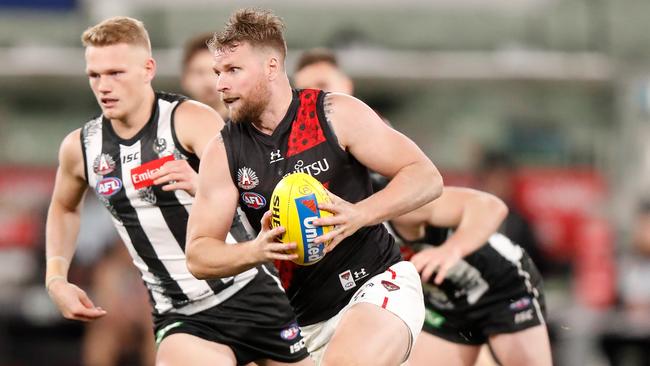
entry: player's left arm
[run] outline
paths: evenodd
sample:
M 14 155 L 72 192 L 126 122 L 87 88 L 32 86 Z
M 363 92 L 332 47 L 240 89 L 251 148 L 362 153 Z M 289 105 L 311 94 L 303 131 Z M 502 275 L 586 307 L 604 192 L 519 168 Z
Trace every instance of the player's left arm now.
M 344 94 L 330 93 L 325 98 L 325 116 L 332 127 L 342 149 L 350 152 L 357 160 L 370 169 L 390 178 L 391 182 L 384 189 L 353 205 L 333 195 L 333 204 L 318 204 L 322 208 L 335 214 L 331 217 L 320 219 L 315 223 L 322 225 L 336 225 L 336 229 L 320 237 L 316 242 L 323 242 L 333 238 L 330 248 L 334 246 L 344 238 L 352 234 L 361 227 L 377 224 L 415 209 L 437 198 L 442 192 L 442 178 L 436 167 L 414 142 L 402 134 L 388 126 L 372 109 L 358 99 Z
M 179 105 L 175 113 L 175 121 L 174 125 L 177 138 L 184 149 L 189 152 L 195 153 L 200 159 L 207 144 L 213 137 L 217 135 L 224 125 L 224 121 L 216 111 L 204 104 L 194 101 L 187 101 Z M 154 184 L 165 184 L 162 189 L 168 191 L 181 189 L 186 191 L 194 197 L 198 183 L 198 175 L 190 166 L 186 160 L 174 160 L 166 163 L 153 175 Z
M 508 208 L 502 200 L 488 193 L 467 188 L 453 187 L 445 187 L 443 193 L 440 198 L 409 213 L 396 218 L 390 221 L 396 228 L 429 225 L 439 227 L 449 227 L 455 229 L 453 234 L 440 246 L 423 250 L 414 255 L 411 261 L 420 273 L 423 281 L 428 281 L 433 272 L 437 272 L 435 283 L 440 284 L 444 279 L 448 271 L 452 267 L 462 258 L 472 253 L 486 243 L 491 235 L 496 232 L 508 213 Z

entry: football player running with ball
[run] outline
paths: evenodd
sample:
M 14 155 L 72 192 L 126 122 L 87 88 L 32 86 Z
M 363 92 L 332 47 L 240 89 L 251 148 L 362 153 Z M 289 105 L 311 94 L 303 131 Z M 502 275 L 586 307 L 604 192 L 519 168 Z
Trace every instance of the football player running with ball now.
M 291 88 L 285 68 L 286 46 L 283 35 L 284 23 L 269 11 L 245 9 L 235 12 L 222 32 L 213 39 L 217 85 L 229 109 L 231 118 L 219 137 L 209 144 L 202 158 L 196 199 L 188 225 L 188 267 L 197 278 L 229 277 L 268 260 L 279 260 L 281 280 L 297 316 L 310 353 L 322 365 L 398 365 L 406 360 L 424 321 L 424 307 L 419 274 L 411 263 L 403 261 L 394 240 L 381 223 L 393 217 L 413 210 L 438 197 L 442 191 L 442 179 L 436 167 L 413 142 L 385 124 L 375 112 L 359 100 L 347 95 L 308 89 L 296 90 Z M 334 230 L 315 239 L 316 243 L 327 243 L 327 256 L 311 266 L 298 266 L 291 262 L 297 255 L 284 252 L 297 246 L 278 242 L 276 238 L 285 230 L 281 227 L 270 229 L 269 201 L 274 187 L 284 176 L 294 172 L 308 173 L 325 185 L 331 193 L 332 203 L 318 206 L 334 215 L 313 221 L 317 226 L 335 226 Z M 238 202 L 259 232 L 257 240 L 228 246 L 224 241 Z M 393 178 L 386 188 L 373 196 L 368 168 Z

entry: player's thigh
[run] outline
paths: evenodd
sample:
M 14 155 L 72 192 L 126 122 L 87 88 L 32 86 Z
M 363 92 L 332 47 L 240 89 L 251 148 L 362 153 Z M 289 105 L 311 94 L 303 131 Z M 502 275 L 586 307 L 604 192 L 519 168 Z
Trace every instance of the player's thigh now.
M 166 337 L 159 345 L 156 360 L 156 366 L 174 366 L 197 365 L 222 365 L 226 366 L 230 365 L 235 366 L 237 363 L 235 355 L 228 346 L 214 342 L 208 341 L 193 335 L 182 333 L 176 333 Z
M 477 359 L 474 365 L 475 366 L 500 366 L 495 359 L 489 346 L 487 344 L 482 346 L 481 347 L 481 348 Z
M 480 346 L 462 344 L 451 342 L 422 331 L 416 341 L 408 361 L 410 366 L 427 366 L 434 365 L 457 366 L 469 366 L 474 365 L 480 350 Z
M 268 359 L 266 360 L 259 360 L 252 364 L 253 365 L 264 366 L 283 366 L 287 365 L 296 366 L 313 366 L 315 365 L 311 358 L 307 357 L 305 359 L 291 363 L 286 362 L 282 362 Z
M 512 333 L 495 334 L 489 337 L 489 343 L 497 358 L 501 365 L 506 366 L 522 365 L 535 366 L 548 366 L 552 365 L 552 361 L 550 343 L 547 330 L 545 325 L 539 325 L 516 332 Z
M 367 303 L 357 303 L 348 309 L 343 315 L 325 351 L 321 365 L 371 365 L 375 366 L 388 365 L 394 366 L 402 363 L 409 349 L 411 340 L 410 332 L 404 321 L 392 313 L 378 306 Z

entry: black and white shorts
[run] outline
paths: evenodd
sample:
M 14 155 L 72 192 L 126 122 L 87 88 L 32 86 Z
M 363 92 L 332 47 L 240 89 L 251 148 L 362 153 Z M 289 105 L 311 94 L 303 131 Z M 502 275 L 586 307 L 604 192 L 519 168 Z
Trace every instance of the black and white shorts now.
M 496 288 L 488 290 L 475 304 L 459 303 L 452 309 L 442 307 L 428 300 L 425 291 L 425 319 L 423 331 L 451 342 L 468 345 L 480 345 L 486 343 L 489 337 L 496 334 L 513 333 L 545 323 L 546 313 L 542 278 L 529 256 L 523 251 L 523 256 L 519 262 L 520 266 L 511 268 L 506 277 L 500 279 L 501 285 Z
M 280 290 L 279 282 L 261 269 L 254 279 L 237 293 L 222 303 L 204 311 L 190 315 L 171 313 L 154 315 L 154 329 L 157 344 L 170 335 L 178 333 L 190 334 L 206 340 L 226 345 L 232 349 L 239 364 L 246 364 L 256 360 L 269 359 L 281 362 L 297 362 L 309 356 L 294 313 L 284 292 Z

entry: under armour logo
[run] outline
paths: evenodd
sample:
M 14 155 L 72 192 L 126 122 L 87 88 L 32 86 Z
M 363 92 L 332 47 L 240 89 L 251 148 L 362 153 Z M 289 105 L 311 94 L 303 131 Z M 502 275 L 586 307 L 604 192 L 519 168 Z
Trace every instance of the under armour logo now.
M 361 268 L 359 271 L 355 271 L 353 274 L 356 281 L 357 280 L 366 276 L 367 275 L 367 271 L 366 273 L 365 268 Z
M 270 152 L 270 163 L 273 163 L 284 159 L 281 154 L 280 149 L 277 149 L 275 152 L 273 151 Z

